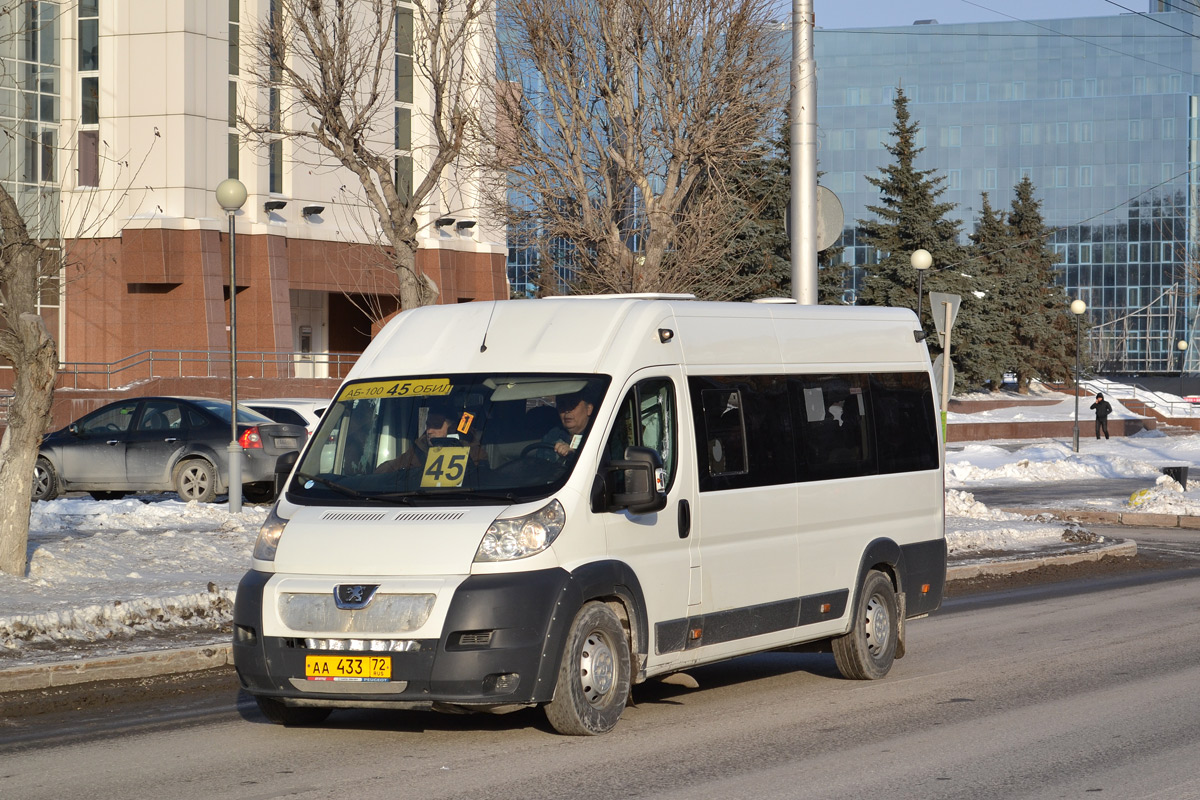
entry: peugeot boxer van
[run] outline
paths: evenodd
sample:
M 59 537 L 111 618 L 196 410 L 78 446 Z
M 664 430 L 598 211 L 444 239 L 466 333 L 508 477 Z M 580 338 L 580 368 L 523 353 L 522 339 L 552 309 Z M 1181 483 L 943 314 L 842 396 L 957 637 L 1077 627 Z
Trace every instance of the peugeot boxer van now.
M 270 720 L 284 724 L 318 724 L 334 709 L 347 707 L 505 711 L 541 704 L 556 731 L 599 735 L 615 727 L 634 684 L 710 662 L 773 649 L 831 650 L 840 672 L 849 679 L 882 679 L 905 650 L 905 622 L 939 607 L 945 579 L 943 457 L 930 364 L 914 313 L 900 309 L 702 302 L 682 296 L 608 296 L 489 302 L 425 307 L 402 312 L 381 331 L 354 367 L 287 477 L 283 492 L 261 531 L 236 598 L 234 656 L 240 682 Z

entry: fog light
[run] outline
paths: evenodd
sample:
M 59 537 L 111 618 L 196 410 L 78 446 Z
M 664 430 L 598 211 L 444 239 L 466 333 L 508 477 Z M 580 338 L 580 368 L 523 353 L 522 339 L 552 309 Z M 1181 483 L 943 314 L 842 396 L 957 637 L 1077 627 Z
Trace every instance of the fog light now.
M 485 694 L 506 694 L 516 690 L 519 684 L 520 678 L 518 673 L 491 674 L 485 678 L 483 682 L 483 690 Z

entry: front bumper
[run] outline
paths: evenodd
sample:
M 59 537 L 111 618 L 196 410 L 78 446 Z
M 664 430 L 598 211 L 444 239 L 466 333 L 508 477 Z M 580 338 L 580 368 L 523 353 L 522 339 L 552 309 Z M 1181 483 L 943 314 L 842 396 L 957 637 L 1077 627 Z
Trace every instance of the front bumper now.
M 487 707 L 544 702 L 552 699 L 564 633 L 580 604 L 570 574 L 560 568 L 533 572 L 469 577 L 455 589 L 440 638 L 414 640 L 416 650 L 388 653 L 309 649 L 303 639 L 262 635 L 262 604 L 269 573 L 248 572 L 239 585 L 234 612 L 234 660 L 241 685 L 248 693 L 304 704 L 374 707 L 392 703 L 400 707 L 431 703 Z M 386 655 L 391 659 L 391 679 L 383 682 L 319 681 L 305 679 L 305 657 L 311 655 L 353 656 Z

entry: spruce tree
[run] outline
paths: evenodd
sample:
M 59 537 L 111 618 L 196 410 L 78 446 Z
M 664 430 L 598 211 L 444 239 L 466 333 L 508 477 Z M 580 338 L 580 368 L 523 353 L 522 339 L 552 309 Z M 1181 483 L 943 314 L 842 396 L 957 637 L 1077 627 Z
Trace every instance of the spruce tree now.
M 994 369 L 987 365 L 991 320 L 981 312 L 986 295 L 975 276 L 961 268 L 968 252 L 960 243 L 961 223 L 949 217 L 956 205 L 937 200 L 946 190 L 944 177 L 931 170 L 918 170 L 914 163 L 924 148 L 915 145 L 919 127 L 910 117 L 907 97 L 899 86 L 893 103 L 896 119 L 892 132 L 895 141 L 886 148 L 895 160 L 882 168 L 880 176 L 866 179 L 880 191 L 880 204 L 867 206 L 878 218 L 858 221 L 866 243 L 878 251 L 879 262 L 865 266 L 867 273 L 859 298 L 861 304 L 916 308 L 917 271 L 911 267 L 911 254 L 918 249 L 925 249 L 933 256 L 933 267 L 926 275 L 924 290 L 953 293 L 963 298 L 951 338 L 951 354 L 957 371 L 957 390 L 977 388 L 991 379 Z M 932 351 L 942 350 L 925 299 L 920 315 Z
M 1075 340 L 1065 292 L 1055 281 L 1058 256 L 1047 244 L 1047 232 L 1032 182 L 1026 177 L 1016 187 L 1008 219 L 1010 234 L 1016 245 L 1012 251 L 1011 266 L 1006 272 L 1000 290 L 1009 301 L 1016 353 L 1011 369 L 1017 374 L 1019 391 L 1028 393 L 1030 380 L 1037 377 L 1053 381 L 1064 381 L 1072 372 Z
M 1003 212 L 994 208 L 986 191 L 982 194 L 980 215 L 975 231 L 970 237 L 973 243 L 973 255 L 964 265 L 975 278 L 984 296 L 979 305 L 988 318 L 987 333 L 987 346 L 976 370 L 984 377 L 983 382 L 995 391 L 1000 387 L 1005 372 L 1013 370 L 1020 359 L 1016 345 L 1013 321 L 1016 310 L 1015 297 L 1003 288 L 1016 242 Z

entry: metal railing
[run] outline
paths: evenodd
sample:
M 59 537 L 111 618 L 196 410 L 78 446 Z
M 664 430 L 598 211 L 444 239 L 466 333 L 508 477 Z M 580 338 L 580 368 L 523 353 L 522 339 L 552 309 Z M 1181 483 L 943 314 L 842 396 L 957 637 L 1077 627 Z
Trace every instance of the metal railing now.
M 1200 411 L 1195 404 L 1185 400 L 1176 400 L 1136 383 L 1111 381 L 1103 378 L 1085 378 L 1080 383 L 1088 388 L 1094 396 L 1097 391 L 1124 401 L 1129 398 L 1158 411 L 1168 418 L 1192 417 L 1200 415 Z
M 230 351 L 192 350 L 163 350 L 153 349 L 139 352 L 110 363 L 100 362 L 64 362 L 59 366 L 57 387 L 62 388 L 85 389 L 121 389 L 155 378 L 229 377 Z M 286 351 L 239 351 L 237 355 L 238 379 L 253 378 L 344 377 L 361 353 L 302 353 Z

